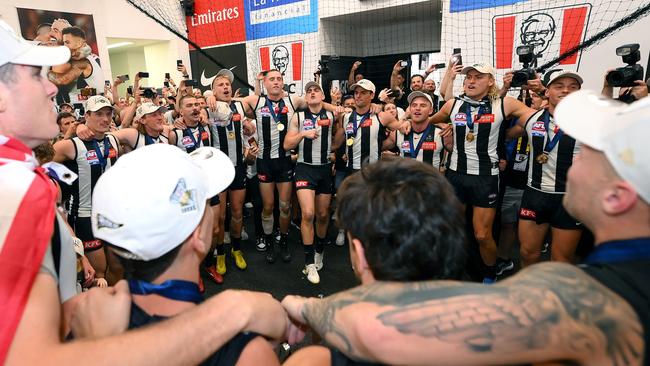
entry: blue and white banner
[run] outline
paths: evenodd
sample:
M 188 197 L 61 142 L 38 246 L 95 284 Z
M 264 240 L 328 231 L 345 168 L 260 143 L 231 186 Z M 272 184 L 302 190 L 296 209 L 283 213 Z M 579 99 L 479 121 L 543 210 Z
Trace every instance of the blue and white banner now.
M 451 0 L 450 5 L 450 13 L 467 11 L 494 7 L 510 5 L 522 2 L 529 1 L 527 0 Z
M 245 17 L 246 27 L 246 40 L 252 40 L 291 34 L 316 32 L 318 29 L 318 4 L 317 0 L 244 0 Z

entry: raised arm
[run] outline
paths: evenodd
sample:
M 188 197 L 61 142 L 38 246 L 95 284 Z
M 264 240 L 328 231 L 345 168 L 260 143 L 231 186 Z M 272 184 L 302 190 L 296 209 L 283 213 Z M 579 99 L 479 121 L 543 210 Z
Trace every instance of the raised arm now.
M 348 87 L 354 84 L 355 82 L 355 75 L 358 68 L 361 64 L 361 61 L 355 61 L 353 64 L 349 73 L 348 80 Z
M 451 112 L 454 102 L 454 100 L 450 100 L 445 103 L 441 109 L 428 119 L 428 123 L 438 125 L 442 128 L 444 127 L 443 124 L 447 124 L 450 118 Z
M 574 266 L 558 263 L 544 263 L 532 267 L 496 285 L 487 286 L 478 284 L 443 281 L 404 283 L 376 283 L 370 286 L 360 287 L 322 299 L 285 298 L 283 304 L 293 318 L 307 323 L 328 342 L 352 358 L 392 364 L 428 365 L 433 364 L 458 365 L 535 363 L 556 360 L 566 360 L 586 364 L 614 365 L 619 364 L 640 365 L 643 357 L 643 341 L 642 328 L 634 311 L 625 301 Z
M 398 76 L 401 71 L 403 68 L 401 65 L 402 60 L 398 60 L 394 66 L 391 73 L 390 80 L 390 85 L 391 89 L 401 89 L 401 86 L 398 81 Z

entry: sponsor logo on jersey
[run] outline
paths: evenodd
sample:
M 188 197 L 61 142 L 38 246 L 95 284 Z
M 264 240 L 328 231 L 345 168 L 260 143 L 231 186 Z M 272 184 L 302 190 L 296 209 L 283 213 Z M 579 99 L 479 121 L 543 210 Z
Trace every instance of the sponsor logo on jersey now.
M 495 121 L 495 115 L 493 114 L 484 114 L 477 118 L 478 116 L 479 115 L 475 116 L 475 124 L 476 123 L 494 123 Z
M 318 125 L 323 127 L 328 126 L 330 126 L 331 122 L 330 119 L 319 119 L 318 121 Z
M 111 148 L 109 148 L 109 153 L 108 157 L 111 158 L 116 158 L 117 156 L 117 151 L 115 149 Z
M 258 177 L 259 181 L 263 182 L 267 182 L 268 180 L 268 176 L 265 174 L 259 174 L 258 172 Z
M 372 126 L 372 120 L 373 119 L 369 118 L 361 124 L 360 127 L 363 128 Z
M 97 249 L 102 247 L 102 243 L 100 240 L 94 239 L 96 240 L 84 241 L 83 243 L 84 249 L 88 250 L 89 249 Z
M 203 140 L 208 139 L 208 135 L 209 136 L 207 131 L 205 131 L 201 133 L 201 139 Z
M 183 136 L 182 141 L 182 145 L 187 148 L 190 147 L 194 146 L 194 144 L 192 140 L 189 136 Z
M 95 150 L 91 150 L 86 152 L 86 159 L 88 163 L 92 165 L 100 163 L 99 162 L 99 160 L 97 154 Z
M 458 113 L 454 116 L 454 120 L 457 121 L 463 121 L 463 122 L 467 120 L 467 117 L 465 113 Z
M 311 119 L 305 119 L 303 122 L 303 129 L 306 130 L 311 130 L 315 128 L 315 125 L 313 120 Z
M 435 141 L 424 141 L 422 145 L 422 150 L 424 150 L 431 151 L 436 150 L 437 145 Z
M 237 122 L 239 122 L 241 119 L 241 115 L 238 113 L 234 113 L 232 117 L 232 121 Z
M 531 132 L 532 136 L 542 136 L 542 138 L 545 134 L 545 129 L 544 122 L 542 121 L 537 121 L 535 122 L 534 122 L 531 128 Z
M 309 183 L 310 182 L 302 180 L 300 181 L 296 181 L 296 186 L 297 188 L 308 187 Z
M 519 215 L 523 218 L 534 219 L 536 218 L 536 213 L 535 211 L 523 208 L 521 208 L 520 211 Z

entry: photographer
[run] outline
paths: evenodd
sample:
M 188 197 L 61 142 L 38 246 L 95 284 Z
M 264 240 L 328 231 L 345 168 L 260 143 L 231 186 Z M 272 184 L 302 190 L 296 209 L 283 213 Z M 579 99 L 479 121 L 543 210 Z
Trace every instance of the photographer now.
M 619 100 L 624 101 L 628 99 L 632 101 L 636 101 L 648 96 L 649 92 L 648 90 L 649 88 L 647 83 L 642 80 L 635 80 L 634 82 L 635 86 L 629 87 L 622 87 L 619 89 L 618 98 Z M 607 76 L 615 69 L 609 69 L 606 73 L 604 79 L 602 94 L 603 95 L 610 98 L 614 98 L 614 92 L 613 87 L 608 83 Z
M 627 44 L 616 48 L 616 55 L 621 57 L 623 62 L 627 64 L 626 66 L 608 70 L 605 77 L 602 94 L 613 99 L 613 87 L 619 87 L 619 95 L 617 99 L 622 102 L 629 104 L 648 95 L 648 84 L 643 81 L 644 77 L 644 70 L 642 66 L 638 64 L 641 57 L 640 55 L 639 44 Z

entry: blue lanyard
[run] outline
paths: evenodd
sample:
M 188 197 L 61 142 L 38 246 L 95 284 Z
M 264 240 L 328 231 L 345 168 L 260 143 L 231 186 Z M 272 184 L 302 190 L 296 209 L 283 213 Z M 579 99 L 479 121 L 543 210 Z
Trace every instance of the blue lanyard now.
M 365 121 L 366 120 L 370 118 L 370 111 L 366 112 L 361 118 L 361 120 L 357 125 L 357 118 L 358 114 L 354 111 L 353 111 L 350 118 L 353 128 L 353 130 L 351 134 L 347 132 L 346 131 L 347 138 L 351 138 L 356 137 L 358 129 Z M 350 121 L 347 123 L 350 124 Z
M 233 118 L 235 114 L 238 114 L 238 112 L 234 101 L 230 103 L 230 108 L 233 113 L 228 125 L 227 124 L 226 128 L 228 131 L 232 131 L 233 129 Z
M 423 143 L 430 132 L 433 125 L 429 124 L 428 123 L 427 127 L 422 134 L 419 141 L 417 145 L 418 146 L 414 148 L 414 136 L 415 132 L 413 131 L 408 135 L 409 141 L 410 154 L 411 158 L 412 158 L 416 159 Z
M 548 138 L 544 148 L 544 153 L 549 153 L 553 150 L 560 140 L 563 135 L 563 132 L 560 128 L 553 138 L 554 139 L 550 139 L 549 131 L 550 119 L 550 113 L 546 109 L 543 113 L 543 118 L 546 134 Z
M 159 141 L 160 137 L 159 137 L 155 140 L 149 135 L 145 133 L 144 136 L 145 141 L 145 145 L 149 145 L 154 144 L 158 141 Z
M 97 140 L 93 140 L 93 149 L 95 150 L 97 157 L 100 162 L 102 169 L 105 169 L 107 164 L 107 160 L 110 153 L 110 145 L 108 137 L 109 136 L 105 136 L 103 142 L 104 147 L 104 151 L 103 155 L 102 152 L 98 143 L 97 144 Z
M 628 262 L 640 260 L 646 260 L 650 259 L 650 237 L 642 238 L 623 240 L 609 241 L 596 246 L 594 250 L 584 261 L 585 264 L 596 264 L 611 263 Z
M 198 131 L 199 141 L 197 141 L 191 129 L 191 128 L 188 127 L 185 131 L 189 136 L 192 140 L 194 149 L 196 149 L 201 146 L 200 145 L 200 141 L 202 141 L 202 135 L 204 131 L 201 125 L 198 126 Z
M 197 304 L 203 301 L 203 296 L 200 294 L 199 287 L 196 283 L 182 280 L 168 280 L 158 285 L 143 281 L 131 279 L 128 282 L 131 294 L 144 295 L 155 294 L 169 299 L 181 301 L 192 302 Z
M 266 99 L 266 103 L 265 104 L 268 108 L 273 119 L 276 123 L 281 123 L 280 119 L 276 113 L 272 102 L 269 98 L 264 98 Z M 284 99 L 279 99 L 278 104 L 279 113 L 282 114 L 282 110 L 285 108 Z

